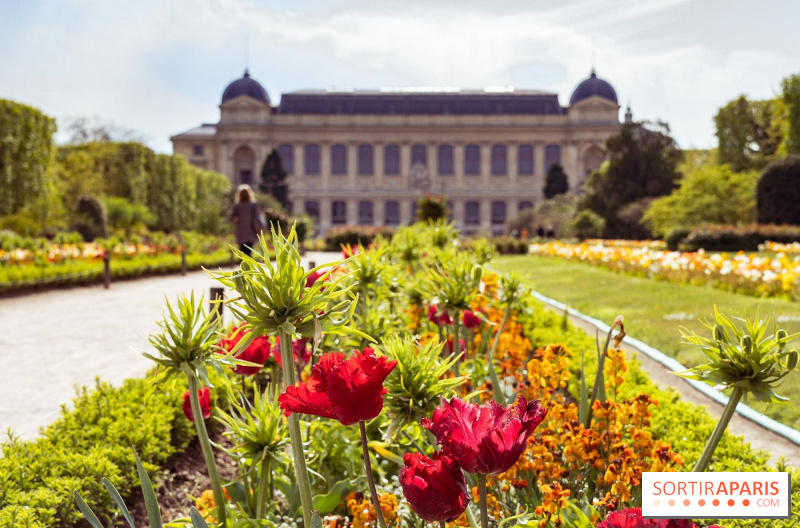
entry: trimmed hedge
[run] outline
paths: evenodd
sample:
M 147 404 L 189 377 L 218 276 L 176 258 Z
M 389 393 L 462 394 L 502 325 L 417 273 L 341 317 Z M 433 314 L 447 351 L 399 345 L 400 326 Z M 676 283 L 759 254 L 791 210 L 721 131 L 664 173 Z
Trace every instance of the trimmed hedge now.
M 527 240 L 510 237 L 499 237 L 491 239 L 491 240 L 499 254 L 504 255 L 523 255 L 528 253 L 530 242 Z
M 756 193 L 757 201 L 757 221 L 761 224 L 783 224 L 800 225 L 800 156 L 790 156 L 786 158 L 774 161 L 767 166 L 758 181 Z
M 379 236 L 389 239 L 394 235 L 394 229 L 387 226 L 343 226 L 330 228 L 324 235 L 325 251 L 340 251 L 344 245 L 349 245 L 354 246 L 360 244 L 366 247 Z
M 800 241 L 800 226 L 776 225 L 752 225 L 739 227 L 724 225 L 707 225 L 693 229 L 677 246 L 683 251 L 695 251 L 701 249 L 708 251 L 758 251 L 760 245 L 768 241 L 784 243 L 790 243 Z
M 78 490 L 101 519 L 112 521 L 116 508 L 100 482 L 103 477 L 110 479 L 124 497 L 140 486 L 131 449 L 135 449 L 149 470 L 155 469 L 177 451 L 184 449 L 193 435 L 193 429 L 183 415 L 180 403 L 184 387 L 155 387 L 146 379 L 131 379 L 118 388 L 98 380 L 92 390 L 80 388 L 72 410 L 63 405 L 60 419 L 42 431 L 41 437 L 32 441 L 20 441 L 12 436 L 2 444 L 3 456 L 0 460 L 0 526 L 51 526 L 68 527 L 85 525 L 85 521 L 73 501 L 73 492 Z

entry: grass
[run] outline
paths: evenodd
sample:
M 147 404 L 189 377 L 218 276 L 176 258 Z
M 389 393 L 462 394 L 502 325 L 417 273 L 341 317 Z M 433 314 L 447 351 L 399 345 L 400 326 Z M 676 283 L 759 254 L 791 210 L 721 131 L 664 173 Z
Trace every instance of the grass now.
M 757 313 L 763 316 L 770 313 L 781 319 L 780 325 L 791 333 L 800 331 L 800 303 L 772 298 L 760 298 L 728 292 L 712 288 L 677 284 L 624 275 L 587 264 L 549 257 L 527 256 L 507 256 L 496 259 L 495 264 L 502 271 L 519 273 L 538 292 L 568 305 L 581 312 L 610 324 L 617 315 L 624 315 L 627 334 L 646 343 L 677 359 L 686 366 L 694 366 L 704 361 L 702 353 L 682 343 L 680 329 L 685 328 L 705 335 L 709 332 L 698 319 L 704 320 L 712 318 L 715 305 L 727 314 L 753 317 Z M 751 406 L 785 424 L 797 428 L 800 423 L 800 372 L 796 371 L 786 378 L 777 392 L 792 399 L 789 403 L 768 405 L 757 402 L 748 402 Z M 792 343 L 796 349 L 800 344 L 800 339 Z

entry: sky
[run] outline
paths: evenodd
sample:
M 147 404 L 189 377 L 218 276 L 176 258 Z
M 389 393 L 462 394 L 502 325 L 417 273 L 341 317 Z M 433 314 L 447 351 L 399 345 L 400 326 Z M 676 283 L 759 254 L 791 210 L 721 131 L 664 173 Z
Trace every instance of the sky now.
M 630 102 L 635 119 L 665 120 L 682 148 L 715 147 L 713 117 L 719 107 L 740 94 L 759 99 L 777 96 L 782 78 L 800 71 L 800 44 L 795 24 L 800 18 L 800 1 L 789 0 L 400 0 L 0 0 L 0 96 L 32 105 L 57 118 L 62 131 L 71 119 L 86 118 L 133 131 L 157 152 L 172 152 L 169 136 L 219 119 L 219 100 L 226 85 L 242 75 L 245 65 L 277 104 L 281 93 L 302 89 L 449 86 L 469 88 L 504 85 L 557 92 L 563 106 L 578 83 L 589 75 L 593 62 L 599 76 L 612 83 L 624 108 Z

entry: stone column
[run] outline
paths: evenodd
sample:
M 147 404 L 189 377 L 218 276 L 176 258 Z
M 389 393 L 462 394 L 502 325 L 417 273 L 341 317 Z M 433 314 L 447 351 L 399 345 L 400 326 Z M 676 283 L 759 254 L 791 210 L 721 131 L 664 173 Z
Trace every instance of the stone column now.
M 379 226 L 384 225 L 384 213 L 386 197 L 384 196 L 379 196 L 373 200 L 373 214 L 374 216 L 373 221 L 374 225 Z
M 562 143 L 562 163 L 565 171 L 568 177 L 569 185 L 570 190 L 574 190 L 579 180 L 579 164 L 578 159 L 579 153 L 578 144 L 572 140 L 568 142 Z
M 347 205 L 347 225 L 357 225 L 358 221 L 358 199 L 354 197 L 346 199 Z
M 546 176 L 545 159 L 545 143 L 537 143 L 534 147 L 534 172 L 533 179 L 534 183 L 533 185 L 534 189 L 538 189 L 540 191 L 543 189 Z
M 518 145 L 515 143 L 508 143 L 506 147 L 507 149 L 507 168 L 508 180 L 511 187 L 516 187 L 518 179 Z
M 354 189 L 356 187 L 357 167 L 357 144 L 353 143 L 349 143 L 346 145 L 347 157 L 347 175 L 348 185 L 350 189 Z
M 465 170 L 464 157 L 465 145 L 462 143 L 458 143 L 453 146 L 455 186 L 458 190 L 464 187 Z
M 491 229 L 491 199 L 485 198 L 480 200 L 480 204 L 481 210 L 480 209 L 481 217 L 481 222 L 480 226 L 483 228 Z
M 332 200 L 326 198 L 319 200 L 320 204 L 320 211 L 319 213 L 320 217 L 319 224 L 320 222 L 319 228 L 320 232 L 324 232 L 331 228 L 332 224 Z
M 492 186 L 490 182 L 491 174 L 491 145 L 488 143 L 483 143 L 480 145 L 481 155 L 481 174 L 480 178 L 482 186 L 485 188 L 491 188 Z
M 308 178 L 319 178 L 320 184 L 320 188 L 324 189 L 328 189 L 330 185 L 331 167 L 331 145 L 328 141 L 324 143 L 320 143 L 320 176 L 311 176 Z M 312 180 L 308 184 L 313 185 Z
M 376 188 L 380 189 L 384 187 L 384 144 L 378 143 L 373 145 L 374 179 Z

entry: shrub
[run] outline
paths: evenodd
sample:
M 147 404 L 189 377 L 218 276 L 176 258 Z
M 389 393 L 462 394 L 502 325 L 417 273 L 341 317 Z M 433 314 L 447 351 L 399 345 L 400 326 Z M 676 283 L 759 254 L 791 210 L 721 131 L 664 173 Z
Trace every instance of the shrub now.
M 534 236 L 539 228 L 545 229 L 551 225 L 557 237 L 567 236 L 567 226 L 575 214 L 577 198 L 573 193 L 559 194 L 551 199 L 540 202 L 532 209 L 525 209 L 509 220 L 506 225 L 506 231 L 509 233 L 513 231 L 520 233 L 527 231 L 530 236 Z
M 605 228 L 605 220 L 591 210 L 583 210 L 578 213 L 569 225 L 570 228 L 576 237 L 583 239 L 599 237 Z
M 108 224 L 111 228 L 122 229 L 127 231 L 137 226 L 145 226 L 153 222 L 154 217 L 146 206 L 141 204 L 135 204 L 123 198 L 117 197 L 110 197 L 105 200 Z
M 383 226 L 343 226 L 329 229 L 324 236 L 325 248 L 328 251 L 340 251 L 343 245 L 349 245 L 354 246 L 360 244 L 364 246 L 368 246 L 379 236 L 390 238 L 394 235 L 394 231 L 391 227 Z
M 291 220 L 295 223 L 295 227 L 298 237 L 298 241 L 302 243 L 311 238 L 315 235 L 315 226 L 312 218 L 305 214 L 297 215 Z
M 529 241 L 510 237 L 498 237 L 498 238 L 491 239 L 498 253 L 505 255 L 520 255 L 528 253 Z
M 738 227 L 722 225 L 708 225 L 691 230 L 690 234 L 685 238 L 680 246 L 680 250 L 691 251 L 702 249 L 709 251 L 759 251 L 759 246 L 768 240 L 783 243 L 789 243 L 800 241 L 800 227 L 790 226 L 762 225 L 754 225 Z
M 79 199 L 76 205 L 75 214 L 75 220 L 73 221 L 72 230 L 79 232 L 85 241 L 89 242 L 97 238 L 108 236 L 108 227 L 105 209 L 100 201 L 94 197 L 84 196 Z
M 668 250 L 675 251 L 679 249 L 679 247 L 685 240 L 691 232 L 691 229 L 687 228 L 677 228 L 672 230 L 665 236 L 664 241 Z
M 564 172 L 562 166 L 556 163 L 552 165 L 546 176 L 545 186 L 543 191 L 546 198 L 551 199 L 558 195 L 567 193 L 569 189 L 569 184 L 567 176 Z
M 446 199 L 441 196 L 436 196 L 426 195 L 418 201 L 417 217 L 417 221 L 425 223 L 432 221 L 447 220 L 449 215 L 449 208 Z
M 3 443 L 0 461 L 0 525 L 25 526 L 10 523 L 15 514 L 18 522 L 23 509 L 30 520 L 41 526 L 77 527 L 85 522 L 72 499 L 73 490 L 82 494 L 100 518 L 110 519 L 115 507 L 109 495 L 103 492 L 100 480 L 104 477 L 109 478 L 124 497 L 139 485 L 132 450 L 136 450 L 143 461 L 150 469 L 165 462 L 170 455 L 187 445 L 192 433 L 188 422 L 183 415 L 180 404 L 183 388 L 153 387 L 148 379 L 127 380 L 121 387 L 116 388 L 107 383 L 97 381 L 93 390 L 81 387 L 74 402 L 74 410 L 62 405 L 61 418 L 42 431 L 41 437 L 32 441 L 22 441 L 12 437 Z
M 765 169 L 757 184 L 757 221 L 761 224 L 783 224 L 800 225 L 800 156 L 790 156 L 790 157 L 772 162 Z

